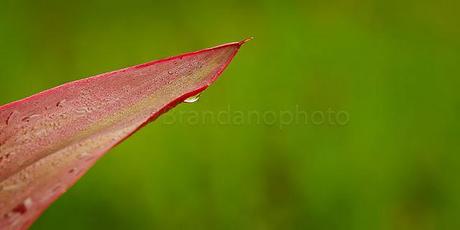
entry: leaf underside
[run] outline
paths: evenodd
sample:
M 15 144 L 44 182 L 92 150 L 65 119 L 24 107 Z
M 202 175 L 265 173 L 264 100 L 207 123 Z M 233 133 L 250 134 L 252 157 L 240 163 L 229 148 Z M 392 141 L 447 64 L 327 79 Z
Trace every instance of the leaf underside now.
M 220 75 L 246 40 L 151 62 L 68 83 L 0 107 L 0 229 L 27 229 L 48 206 L 76 182 L 102 155 L 146 124 L 187 98 L 204 90 Z

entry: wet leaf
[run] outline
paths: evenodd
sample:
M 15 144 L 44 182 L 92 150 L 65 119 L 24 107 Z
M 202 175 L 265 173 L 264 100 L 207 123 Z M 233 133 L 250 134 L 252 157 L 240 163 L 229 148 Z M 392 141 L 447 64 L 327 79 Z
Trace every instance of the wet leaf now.
M 223 71 L 245 41 L 224 44 L 220 46 L 147 63 L 68 83 L 32 96 L 0 107 L 0 229 L 27 229 L 39 215 L 56 199 L 77 181 L 103 154 L 128 137 L 143 126 L 179 103 L 198 94 L 209 86 Z

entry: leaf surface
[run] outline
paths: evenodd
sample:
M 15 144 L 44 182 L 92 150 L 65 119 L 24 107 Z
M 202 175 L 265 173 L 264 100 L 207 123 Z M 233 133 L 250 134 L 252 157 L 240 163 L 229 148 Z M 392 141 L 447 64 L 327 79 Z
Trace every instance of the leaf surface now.
M 245 40 L 177 56 L 150 62 L 68 83 L 0 107 L 0 229 L 26 229 L 55 200 L 78 180 L 102 155 L 146 124 L 184 100 L 206 89 L 223 72 Z

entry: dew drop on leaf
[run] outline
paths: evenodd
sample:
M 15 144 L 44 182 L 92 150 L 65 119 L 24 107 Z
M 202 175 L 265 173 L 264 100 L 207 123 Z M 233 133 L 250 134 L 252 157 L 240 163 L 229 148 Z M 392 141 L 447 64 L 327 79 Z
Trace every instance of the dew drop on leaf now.
M 27 116 L 23 118 L 22 119 L 23 122 L 29 122 L 34 119 L 39 117 L 41 115 L 37 114 L 32 114 L 34 115 Z
M 184 100 L 184 103 L 193 103 L 198 101 L 200 97 L 200 94 L 196 94 L 196 95 L 190 97 Z
M 62 100 L 56 103 L 56 107 L 63 107 L 63 106 L 66 101 L 65 99 Z
M 0 190 L 1 191 L 13 191 L 18 189 L 24 186 L 25 185 L 21 183 L 17 183 L 15 184 L 7 185 L 2 187 Z
M 21 203 L 16 206 L 12 211 L 16 213 L 23 214 L 32 206 L 32 202 L 31 198 L 28 198 L 26 199 Z
M 16 111 L 14 111 L 10 113 L 6 120 L 6 125 L 10 124 L 13 119 L 18 112 Z

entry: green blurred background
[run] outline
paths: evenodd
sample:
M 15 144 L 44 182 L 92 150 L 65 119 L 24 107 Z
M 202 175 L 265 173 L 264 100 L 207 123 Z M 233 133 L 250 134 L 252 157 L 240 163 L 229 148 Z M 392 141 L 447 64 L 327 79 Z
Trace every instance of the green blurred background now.
M 72 188 L 46 211 L 31 229 L 460 229 L 460 147 L 460 96 L 458 92 L 460 72 L 460 1 L 343 0 L 339 1 L 203 1 L 53 1 L 0 0 L 0 105 L 72 80 L 160 58 L 254 36 L 255 40 L 245 45 L 219 81 L 204 93 L 199 103 L 180 105 L 108 153 Z M 311 113 L 333 110 L 348 115 L 341 125 L 328 122 L 304 123 L 292 122 L 281 125 L 281 120 L 258 123 L 246 120 L 239 123 L 220 124 L 213 122 L 170 122 L 168 116 L 180 117 L 188 111 L 217 113 L 225 110 L 278 114 L 282 111 Z

